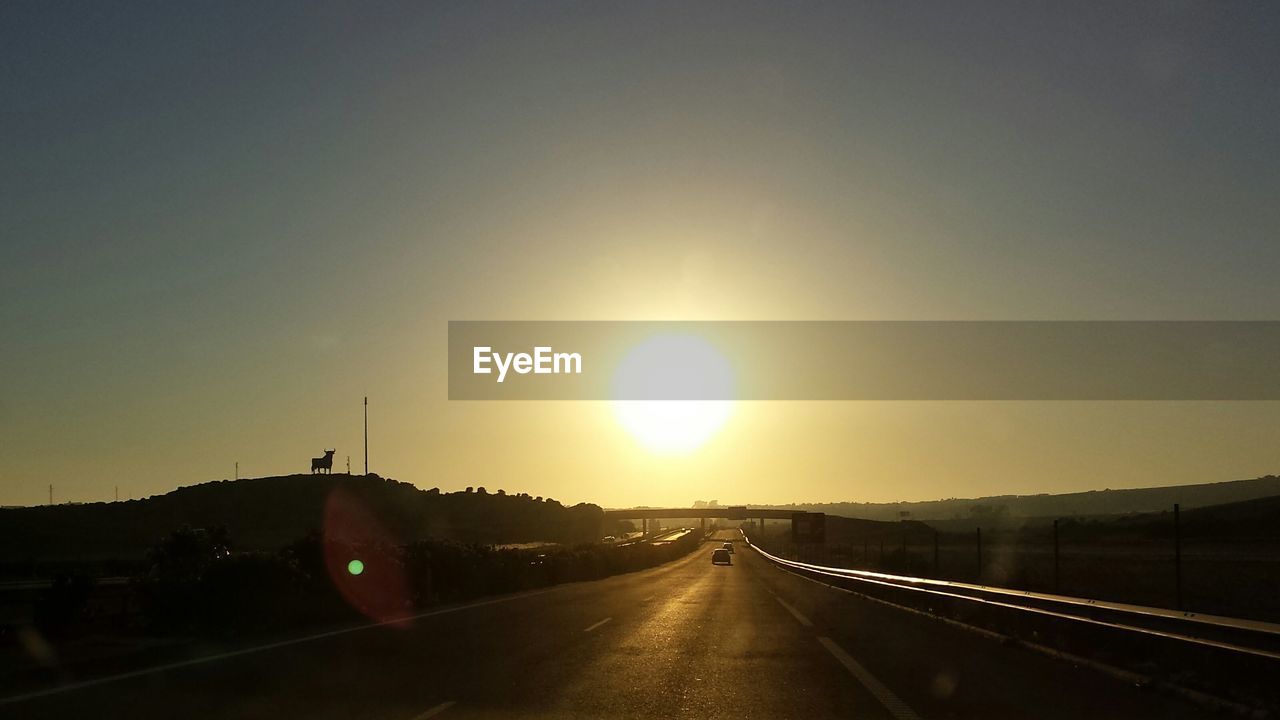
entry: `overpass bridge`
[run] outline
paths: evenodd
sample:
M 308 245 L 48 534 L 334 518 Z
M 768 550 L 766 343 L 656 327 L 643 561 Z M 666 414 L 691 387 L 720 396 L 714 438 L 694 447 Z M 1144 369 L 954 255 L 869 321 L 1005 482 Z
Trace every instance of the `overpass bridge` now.
M 792 522 L 793 534 L 802 527 L 804 535 L 812 534 L 814 527 L 820 535 L 824 526 L 825 514 L 785 509 L 767 508 L 749 508 L 745 506 L 718 506 L 697 508 L 650 508 L 612 509 L 604 511 L 606 519 L 619 520 L 641 520 L 645 534 L 649 534 L 649 520 L 662 518 L 677 519 L 700 518 L 702 529 L 705 533 L 707 519 L 748 520 L 760 520 L 762 528 L 765 519 L 787 520 Z

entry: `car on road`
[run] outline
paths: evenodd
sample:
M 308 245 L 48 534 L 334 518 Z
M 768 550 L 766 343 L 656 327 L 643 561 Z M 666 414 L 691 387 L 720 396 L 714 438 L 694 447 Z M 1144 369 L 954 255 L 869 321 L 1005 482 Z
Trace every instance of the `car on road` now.
M 732 542 L 724 542 L 722 548 L 727 551 L 731 554 L 735 552 L 734 547 Z
M 714 550 L 712 554 L 712 564 L 720 564 L 731 565 L 732 563 L 730 552 L 722 547 Z

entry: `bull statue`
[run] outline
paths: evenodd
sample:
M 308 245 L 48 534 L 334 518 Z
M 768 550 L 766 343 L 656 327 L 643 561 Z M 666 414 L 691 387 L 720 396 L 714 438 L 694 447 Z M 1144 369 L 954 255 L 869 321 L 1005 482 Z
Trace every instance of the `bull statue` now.
M 336 449 L 324 450 L 324 457 L 311 458 L 311 470 L 313 474 L 319 471 L 327 473 L 331 473 L 333 458 Z

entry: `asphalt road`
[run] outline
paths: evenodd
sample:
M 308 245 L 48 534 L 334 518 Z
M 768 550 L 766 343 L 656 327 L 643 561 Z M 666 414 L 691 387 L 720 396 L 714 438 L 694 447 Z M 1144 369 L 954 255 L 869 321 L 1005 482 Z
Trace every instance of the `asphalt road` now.
M 369 627 L 56 692 L 16 702 L 0 702 L 0 718 L 171 718 L 275 718 L 405 720 L 480 718 L 925 718 L 1192 718 L 1206 715 L 1196 708 L 1023 649 L 1007 646 L 941 622 L 864 600 L 781 571 L 741 546 L 731 567 L 710 565 L 710 544 L 689 557 L 655 569 L 594 582 L 573 584 L 446 609 L 415 619 L 409 628 Z

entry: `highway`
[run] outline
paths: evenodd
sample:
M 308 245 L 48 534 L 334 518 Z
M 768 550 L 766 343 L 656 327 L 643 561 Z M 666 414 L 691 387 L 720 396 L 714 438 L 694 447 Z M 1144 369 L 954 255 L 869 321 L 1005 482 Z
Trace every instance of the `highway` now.
M 430 718 L 857 718 L 903 720 L 914 718 L 1192 718 L 1206 715 L 1194 706 L 928 618 L 841 592 L 778 569 L 741 544 L 731 566 L 711 566 L 711 543 L 690 556 L 654 569 L 587 583 L 576 583 L 434 611 L 403 627 L 382 626 L 348 629 L 262 649 L 0 703 L 0 718 L 269 718 L 423 720 Z

